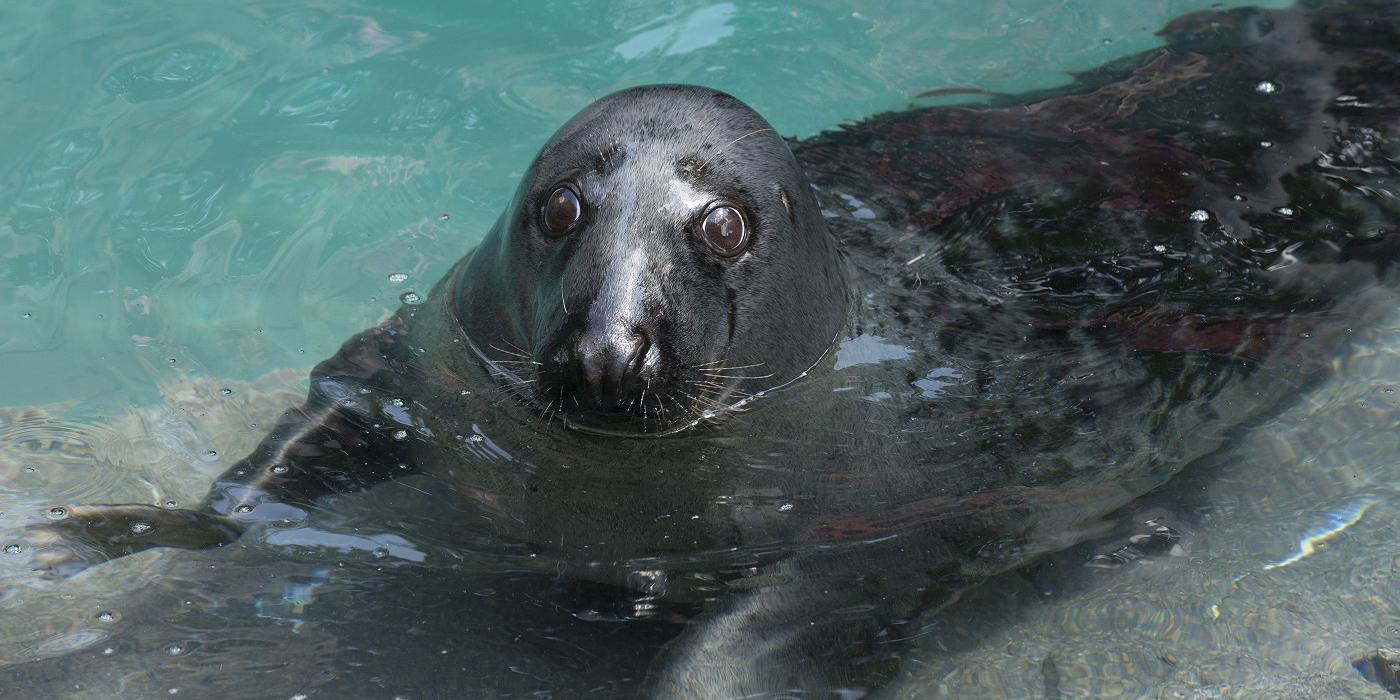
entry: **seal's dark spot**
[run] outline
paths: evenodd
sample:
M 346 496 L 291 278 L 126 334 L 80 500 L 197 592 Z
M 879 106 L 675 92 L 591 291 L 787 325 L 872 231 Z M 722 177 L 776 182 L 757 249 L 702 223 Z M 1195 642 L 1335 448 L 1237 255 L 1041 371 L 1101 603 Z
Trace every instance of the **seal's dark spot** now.
M 560 186 L 553 191 L 545 205 L 543 215 L 545 228 L 552 236 L 561 236 L 569 232 L 582 216 L 582 206 L 577 194 L 570 187 Z
M 743 217 L 737 209 L 728 205 L 721 205 L 711 210 L 702 222 L 701 230 L 702 236 L 707 244 L 720 255 L 731 257 L 741 253 L 747 245 L 749 238 L 747 225 Z

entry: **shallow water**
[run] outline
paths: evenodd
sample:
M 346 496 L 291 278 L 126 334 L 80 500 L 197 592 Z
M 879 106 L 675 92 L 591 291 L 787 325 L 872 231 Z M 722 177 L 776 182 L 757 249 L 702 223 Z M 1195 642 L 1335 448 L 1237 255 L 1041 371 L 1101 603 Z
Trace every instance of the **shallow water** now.
M 0 353 L 1 405 L 20 408 L 0 414 L 0 537 L 24 548 L 19 526 L 55 502 L 197 502 L 214 476 L 253 447 L 270 421 L 305 390 L 304 369 L 435 281 L 490 226 L 535 150 L 564 119 L 597 96 L 631 84 L 666 81 L 712 84 L 749 102 L 784 134 L 803 136 L 880 111 L 969 96 L 918 97 L 926 91 L 966 87 L 1009 93 L 1064 84 L 1065 74 L 1153 45 L 1159 25 L 1208 2 L 1103 3 L 891 3 L 878 10 L 834 1 L 759 10 L 734 4 L 551 3 L 545 12 L 492 3 L 470 10 L 401 2 L 391 9 L 334 1 L 289 10 L 277 3 L 30 3 L 0 11 L 0 99 L 17 106 L 0 130 Z M 1315 394 L 1184 476 L 1146 504 L 1185 513 L 1183 551 L 1105 574 L 1083 570 L 1074 551 L 1044 569 L 1002 576 L 929 621 L 896 691 L 909 695 L 1198 697 L 1284 694 L 1290 683 L 1314 683 L 1360 697 L 1379 692 L 1351 669 L 1351 660 L 1373 648 L 1400 644 L 1393 543 L 1400 448 L 1394 431 L 1400 400 L 1400 318 L 1366 331 Z M 221 552 L 144 553 L 65 583 L 38 579 L 23 552 L 0 558 L 0 663 L 17 669 L 0 696 L 144 697 L 184 686 L 183 695 L 225 688 L 260 697 L 290 697 L 307 689 L 409 697 L 533 690 L 624 692 L 636 685 L 649 659 L 599 655 L 589 644 L 618 635 L 667 640 L 663 625 L 585 621 L 556 614 L 552 601 L 589 595 L 556 589 L 508 561 L 459 551 L 449 537 L 405 539 L 415 522 L 446 522 L 427 483 L 338 501 L 328 510 L 343 527 L 290 528 Z M 426 572 L 395 563 L 447 562 Z M 1323 543 L 1302 557 L 1301 540 Z

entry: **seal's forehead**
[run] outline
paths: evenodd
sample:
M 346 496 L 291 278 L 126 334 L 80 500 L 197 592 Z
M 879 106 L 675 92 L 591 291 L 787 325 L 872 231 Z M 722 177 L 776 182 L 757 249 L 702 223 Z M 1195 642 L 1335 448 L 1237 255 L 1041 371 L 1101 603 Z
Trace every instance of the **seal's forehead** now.
M 686 85 L 654 85 L 632 88 L 608 95 L 586 108 L 558 130 L 544 151 L 569 151 L 575 146 L 593 151 L 621 146 L 625 150 L 634 150 L 641 145 L 658 150 L 693 151 L 705 143 L 720 143 L 757 130 L 771 131 L 769 124 L 753 110 L 737 98 L 713 89 Z

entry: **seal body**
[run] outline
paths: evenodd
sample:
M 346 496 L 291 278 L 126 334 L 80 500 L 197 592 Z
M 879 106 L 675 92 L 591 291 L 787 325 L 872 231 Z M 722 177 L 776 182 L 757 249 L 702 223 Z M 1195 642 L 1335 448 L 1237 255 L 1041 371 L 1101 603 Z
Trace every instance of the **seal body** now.
M 890 640 L 973 582 L 1096 535 L 1113 513 L 1296 395 L 1371 315 L 1366 290 L 1391 281 L 1396 246 L 1397 20 L 1394 7 L 1342 6 L 1272 12 L 1245 10 L 1183 18 L 1166 31 L 1170 46 L 1085 74 L 1074 87 L 976 108 L 932 108 L 887 114 L 801 142 L 784 142 L 760 116 L 727 94 L 687 85 L 634 88 L 603 99 L 568 122 L 542 150 L 493 230 L 418 304 L 352 339 L 313 371 L 309 398 L 218 483 L 201 511 L 167 511 L 145 506 L 78 507 L 48 530 L 110 556 L 159 545 L 209 546 L 261 521 L 305 518 L 318 498 L 417 472 L 440 482 L 457 502 L 462 546 L 515 554 L 564 579 L 604 583 L 618 590 L 615 616 L 692 620 L 658 663 L 653 681 L 661 694 L 737 694 L 782 688 L 875 685 L 888 671 Z M 51 560 L 58 569 L 89 564 L 75 547 Z

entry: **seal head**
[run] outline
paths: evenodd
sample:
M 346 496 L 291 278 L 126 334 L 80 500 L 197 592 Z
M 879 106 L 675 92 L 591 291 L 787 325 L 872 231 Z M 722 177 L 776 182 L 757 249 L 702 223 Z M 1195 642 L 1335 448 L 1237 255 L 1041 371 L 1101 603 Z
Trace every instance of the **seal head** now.
M 452 303 L 467 337 L 497 380 L 545 414 L 560 416 L 568 427 L 602 433 L 667 434 L 721 416 L 757 393 L 793 381 L 824 356 L 846 320 L 847 286 L 844 256 L 824 224 L 806 178 L 784 140 L 753 110 L 729 94 L 694 86 L 661 85 L 628 89 L 601 99 L 570 120 L 546 144 L 523 177 L 513 201 L 460 272 Z

